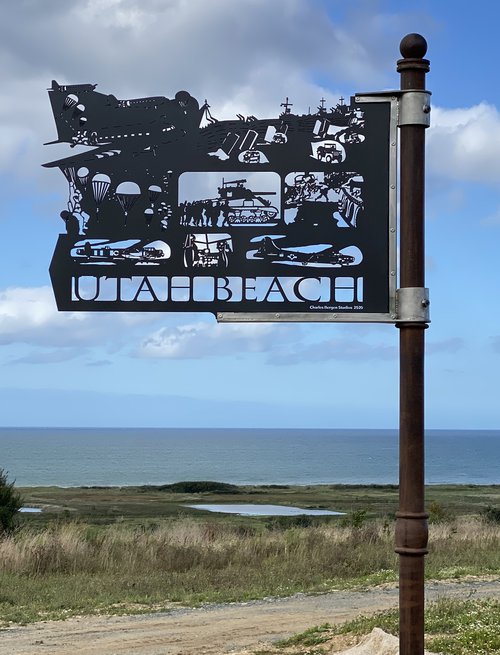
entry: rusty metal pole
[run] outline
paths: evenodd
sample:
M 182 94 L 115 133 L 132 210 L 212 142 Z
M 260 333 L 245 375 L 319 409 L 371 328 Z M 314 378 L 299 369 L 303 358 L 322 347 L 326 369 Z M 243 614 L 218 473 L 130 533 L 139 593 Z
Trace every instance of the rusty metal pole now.
M 428 528 L 424 502 L 424 332 L 428 323 L 416 321 L 396 324 L 400 331 L 400 474 L 399 510 L 397 514 L 395 548 L 399 556 L 400 655 L 424 655 L 424 557 L 427 552 Z M 421 288 L 425 287 L 424 254 L 424 186 L 425 126 L 417 124 L 400 125 L 400 288 Z M 429 61 L 423 58 L 428 50 L 425 38 L 417 34 L 409 34 L 401 40 L 400 49 L 403 59 L 398 60 L 397 69 L 401 76 L 401 91 L 425 90 L 425 76 L 429 69 Z

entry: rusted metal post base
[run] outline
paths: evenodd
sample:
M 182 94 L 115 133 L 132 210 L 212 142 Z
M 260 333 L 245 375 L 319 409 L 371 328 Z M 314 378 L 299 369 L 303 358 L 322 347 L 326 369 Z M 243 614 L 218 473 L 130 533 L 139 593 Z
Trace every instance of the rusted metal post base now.
M 400 601 L 400 655 L 424 655 L 424 557 L 427 552 L 428 527 L 424 504 L 424 334 L 427 324 L 423 321 L 399 322 L 400 336 L 400 481 L 399 510 L 397 514 L 395 548 L 400 557 L 399 591 Z M 400 198 L 400 288 L 425 288 L 424 261 L 424 186 L 425 126 L 416 119 L 400 124 L 401 155 Z M 398 70 L 401 74 L 401 90 L 425 91 L 425 75 L 429 68 L 429 62 L 423 58 L 427 49 L 426 39 L 416 34 L 409 34 L 401 41 L 400 49 L 404 59 L 398 60 Z
M 425 323 L 399 324 L 400 332 L 400 491 L 399 510 L 396 515 L 396 552 L 400 555 L 399 578 L 400 639 L 400 655 L 424 655 L 424 557 L 427 552 L 428 529 L 427 524 L 428 515 L 424 509 L 424 420 L 423 403 L 424 381 L 424 337 Z
M 424 602 L 424 586 L 422 582 L 424 575 L 424 556 L 400 555 L 400 655 L 422 655 L 424 651 L 424 616 L 423 612 Z

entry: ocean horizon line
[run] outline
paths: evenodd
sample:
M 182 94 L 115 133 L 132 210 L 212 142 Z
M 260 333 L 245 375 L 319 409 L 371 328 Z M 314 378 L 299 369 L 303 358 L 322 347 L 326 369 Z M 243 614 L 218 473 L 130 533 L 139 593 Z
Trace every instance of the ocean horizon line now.
M 399 489 L 399 483 L 356 482 L 350 483 L 336 483 L 330 482 L 308 483 L 283 482 L 275 483 L 242 483 L 238 484 L 227 480 L 199 479 L 181 479 L 162 484 L 99 484 L 87 485 L 83 484 L 73 485 L 49 484 L 31 485 L 27 484 L 21 485 L 16 484 L 16 488 L 48 488 L 71 489 L 96 489 L 94 490 L 141 488 L 149 488 L 153 489 L 167 485 L 194 482 L 208 482 L 220 484 L 230 484 L 236 487 L 252 487 L 268 489 L 276 488 L 301 487 L 307 488 L 314 487 L 355 488 L 364 489 L 375 488 L 382 488 Z M 425 487 L 450 487 L 463 488 L 478 487 L 492 488 L 500 487 L 500 483 L 476 483 L 458 482 L 454 483 L 440 482 L 425 482 Z M 193 495 L 194 491 L 188 495 Z M 224 493 L 223 495 L 232 495 Z
M 200 431 L 215 430 L 232 431 L 236 430 L 259 431 L 263 430 L 276 431 L 348 431 L 365 432 L 386 431 L 399 432 L 399 427 L 377 427 L 373 428 L 355 427 L 289 427 L 283 426 L 279 427 L 267 426 L 254 427 L 242 426 L 209 426 L 205 427 L 195 426 L 101 426 L 44 426 L 21 425 L 17 426 L 0 426 L 0 430 L 181 430 Z M 455 432 L 498 432 L 500 436 L 500 427 L 490 428 L 485 428 L 425 427 L 424 432 L 452 431 Z

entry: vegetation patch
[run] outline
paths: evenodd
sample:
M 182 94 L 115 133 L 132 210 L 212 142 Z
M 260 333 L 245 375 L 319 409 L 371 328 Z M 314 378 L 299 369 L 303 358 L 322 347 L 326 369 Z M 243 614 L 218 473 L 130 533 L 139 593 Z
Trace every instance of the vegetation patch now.
M 264 523 L 200 520 L 182 518 L 141 525 L 124 521 L 102 526 L 83 522 L 56 521 L 42 529 L 25 527 L 0 540 L 0 621 L 28 622 L 48 618 L 62 618 L 76 614 L 123 613 L 126 606 L 132 613 L 171 607 L 173 602 L 191 607 L 208 602 L 230 602 L 291 595 L 300 592 L 325 592 L 341 588 L 363 587 L 397 580 L 398 557 L 394 552 L 394 528 L 379 520 L 368 521 L 357 527 L 340 525 L 336 522 L 308 526 L 294 525 L 280 529 L 267 529 Z M 500 568 L 500 535 L 497 527 L 475 519 L 466 519 L 458 527 L 445 524 L 431 526 L 431 544 L 440 544 L 428 555 L 426 571 L 430 578 L 438 579 L 497 573 Z
M 481 514 L 488 522 L 500 524 L 500 507 L 497 507 L 489 505 L 482 510 Z
M 165 492 L 157 488 L 21 488 L 26 504 L 44 508 L 41 514 L 20 514 L 20 525 L 13 533 L 0 535 L 0 623 L 37 621 L 46 618 L 64 618 L 75 614 L 132 613 L 168 609 L 176 605 L 195 606 L 203 603 L 242 601 L 267 597 L 368 586 L 397 580 L 398 557 L 394 552 L 394 514 L 397 507 L 397 491 L 389 487 L 344 487 L 332 490 L 330 486 L 242 487 L 211 482 L 224 491 L 200 491 L 207 482 L 182 483 L 181 491 Z M 449 518 L 431 523 L 426 573 L 431 580 L 497 574 L 500 569 L 500 533 L 497 525 L 480 512 L 486 506 L 499 506 L 500 487 L 474 487 L 446 486 L 430 488 L 429 495 Z M 346 512 L 346 517 L 245 517 L 225 514 L 207 516 L 185 507 L 193 493 L 205 493 L 203 500 L 210 503 L 225 502 L 250 502 L 255 492 L 262 503 L 326 508 Z
M 236 485 L 222 482 L 212 481 L 181 481 L 175 483 L 156 486 L 151 486 L 141 487 L 144 489 L 156 489 L 160 491 L 165 491 L 175 493 L 206 493 L 229 494 L 236 494 L 240 493 L 240 488 Z
M 500 651 L 500 600 L 465 600 L 442 599 L 427 605 L 425 617 L 425 646 L 428 651 L 450 655 L 498 655 Z M 399 615 L 397 609 L 376 613 L 368 617 L 364 616 L 337 626 L 327 624 L 309 629 L 286 640 L 277 643 L 274 650 L 269 651 L 269 655 L 273 653 L 294 653 L 294 655 L 308 655 L 331 652 L 331 648 L 319 650 L 315 648 L 320 644 L 331 647 L 335 645 L 339 636 L 347 635 L 354 637 L 356 642 L 377 627 L 390 634 L 397 636 L 399 631 Z
M 327 623 L 320 626 L 312 627 L 301 633 L 295 635 L 285 640 L 281 640 L 276 643 L 277 648 L 285 648 L 291 646 L 315 646 L 319 644 L 327 642 L 330 638 L 333 630 L 333 626 Z
M 14 482 L 9 482 L 7 472 L 0 468 L 0 535 L 9 533 L 13 531 L 16 525 L 19 510 L 22 508 L 24 502 L 21 495 L 14 486 Z

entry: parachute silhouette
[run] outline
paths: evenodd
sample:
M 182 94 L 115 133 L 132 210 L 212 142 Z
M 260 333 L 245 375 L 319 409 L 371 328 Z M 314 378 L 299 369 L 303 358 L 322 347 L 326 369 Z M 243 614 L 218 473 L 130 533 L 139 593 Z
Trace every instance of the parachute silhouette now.
M 65 110 L 77 105 L 78 101 L 79 101 L 78 97 L 74 94 L 69 94 L 65 99 L 63 105 L 63 109 Z
M 92 177 L 92 187 L 94 199 L 97 207 L 96 206 L 97 214 L 99 211 L 99 207 L 106 195 L 110 186 L 111 181 L 108 175 L 100 173 L 98 173 Z
M 141 188 L 134 182 L 128 181 L 124 181 L 117 186 L 116 191 L 116 196 L 126 217 L 127 217 L 129 211 L 133 206 L 141 194 Z
M 145 217 L 147 226 L 150 226 L 154 215 L 154 210 L 151 208 L 146 208 L 144 212 Z
M 86 187 L 89 177 L 89 169 L 86 167 L 80 167 L 77 172 L 77 176 L 83 187 Z
M 148 189 L 148 194 L 149 200 L 152 206 L 153 206 L 155 202 L 159 196 L 161 192 L 161 188 L 157 185 L 150 185 Z

